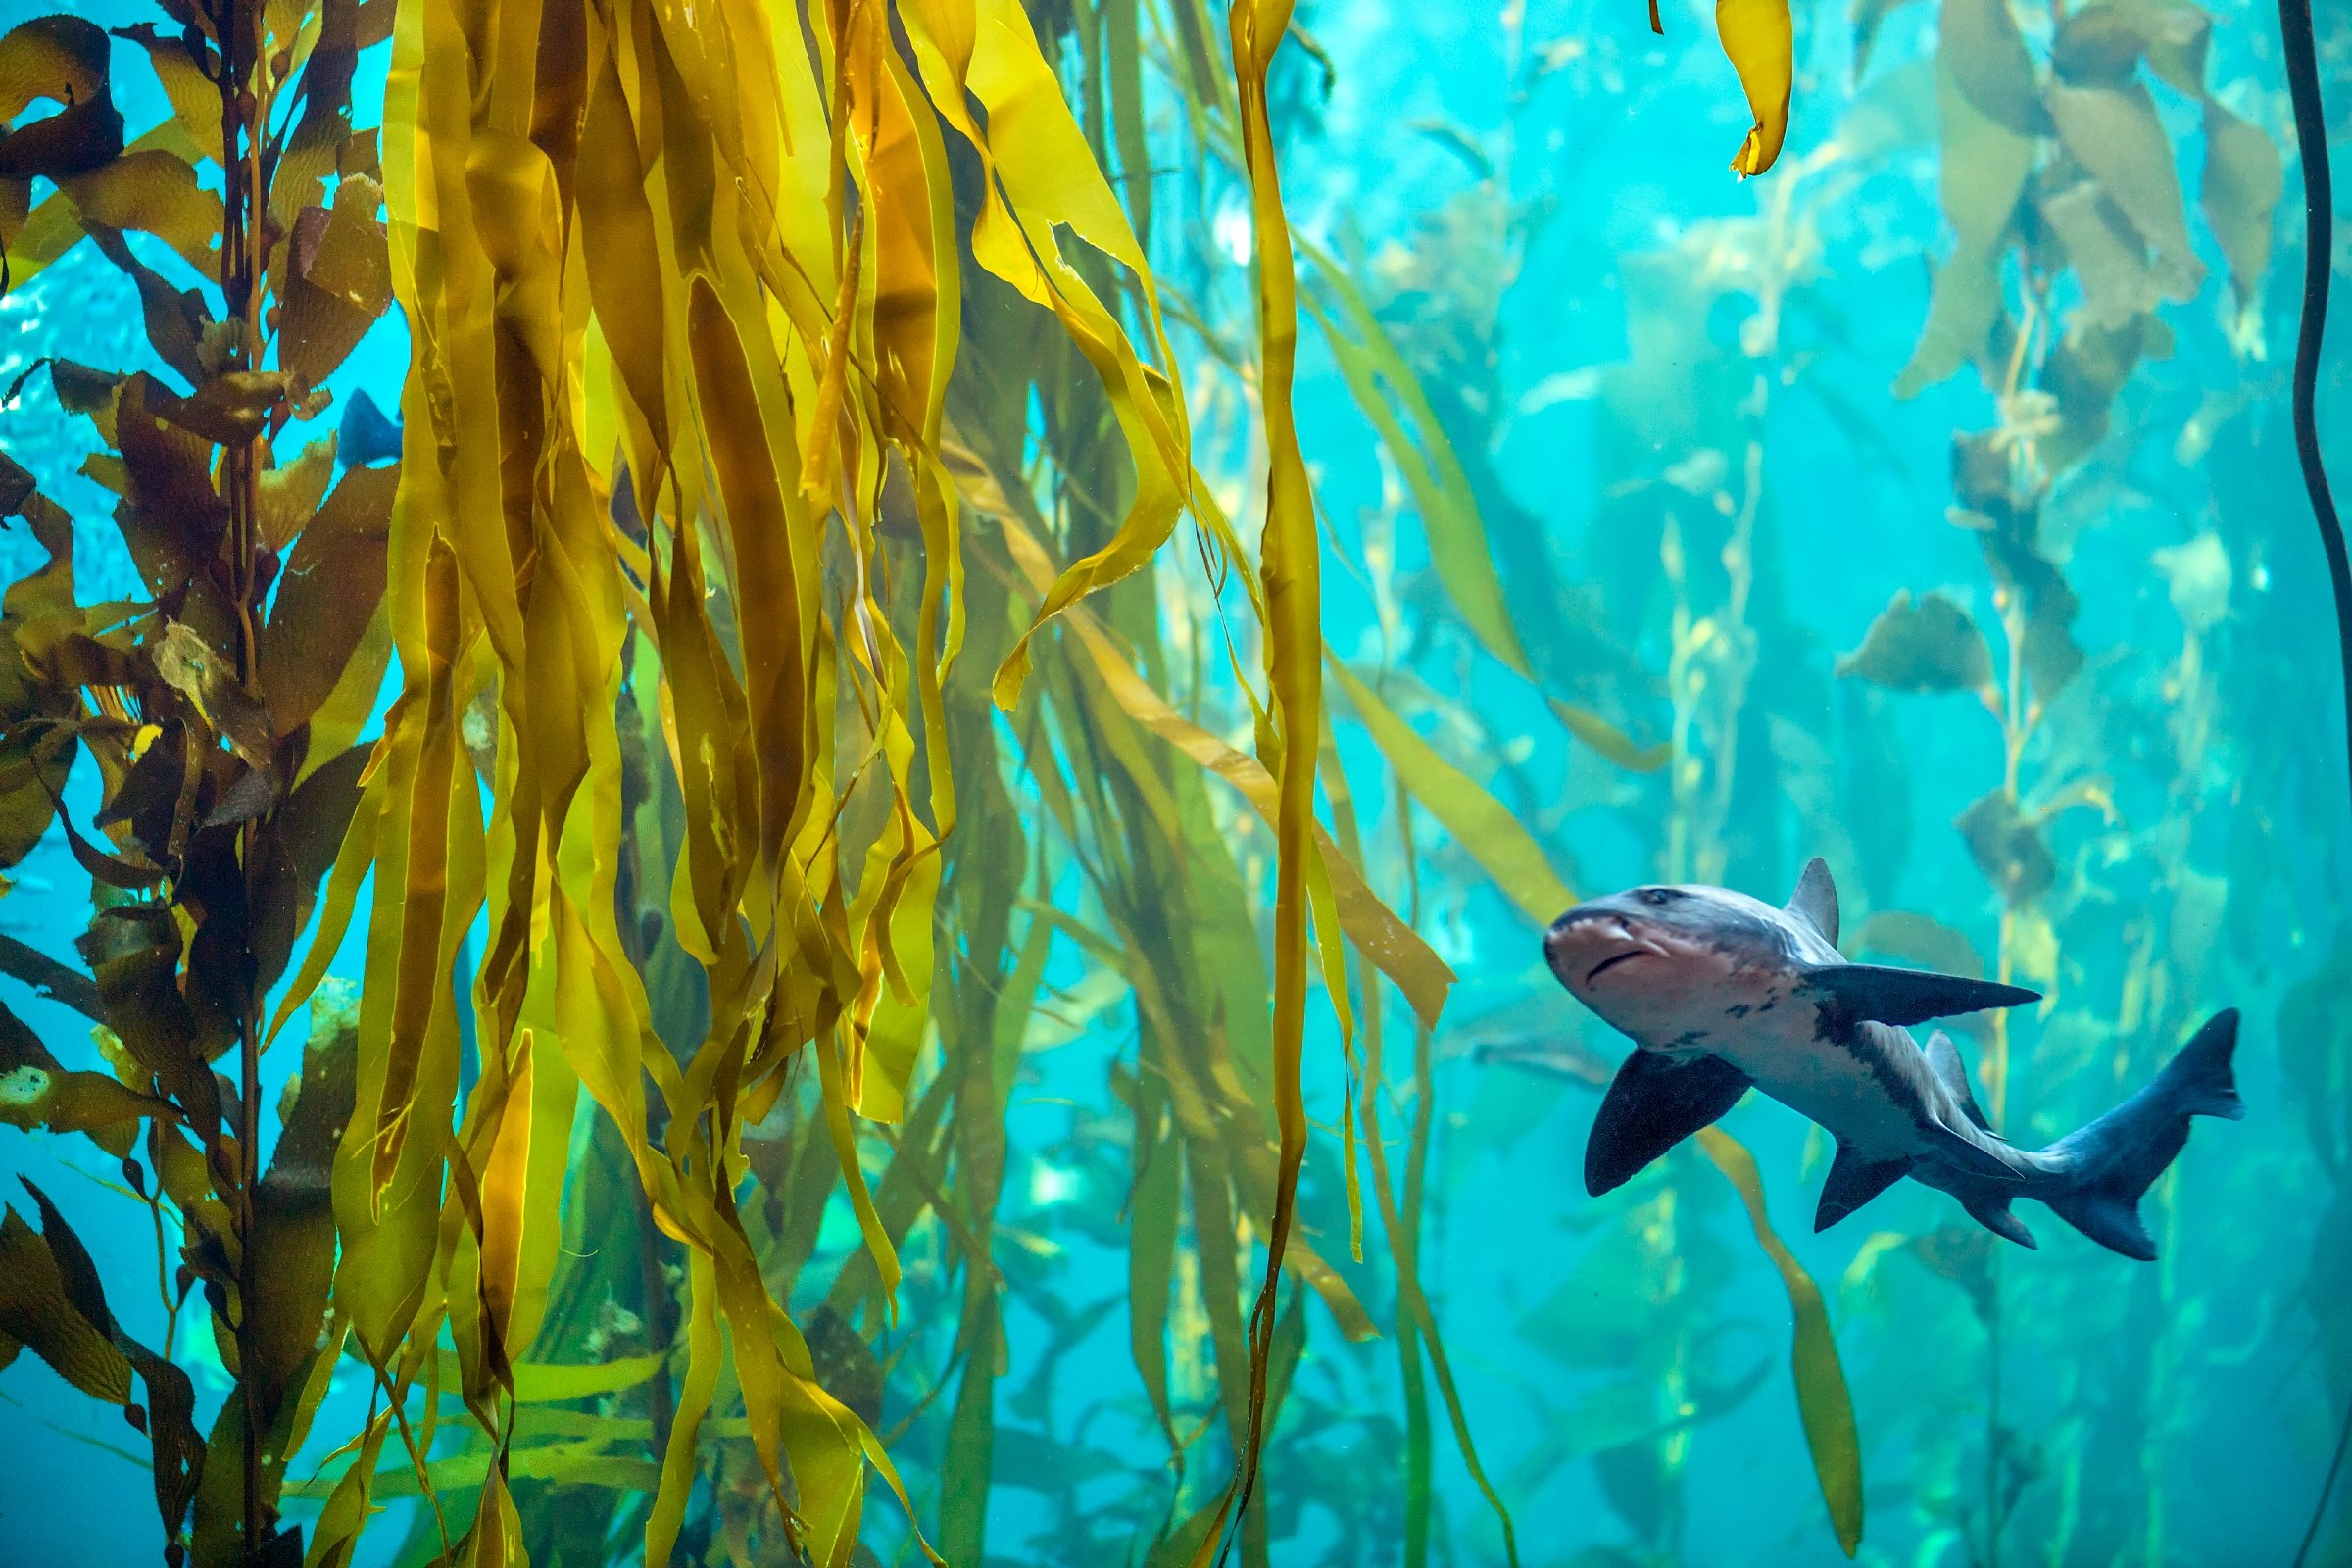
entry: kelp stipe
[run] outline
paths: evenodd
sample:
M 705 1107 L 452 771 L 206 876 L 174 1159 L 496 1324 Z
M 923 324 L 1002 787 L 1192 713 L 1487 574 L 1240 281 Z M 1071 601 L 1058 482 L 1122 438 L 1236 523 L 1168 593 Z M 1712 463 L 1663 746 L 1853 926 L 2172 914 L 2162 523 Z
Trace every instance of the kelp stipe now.
M 2303 482 L 2327 561 L 2336 620 L 2345 725 L 2347 785 L 2352 788 L 2352 563 L 2322 454 L 2317 414 L 2318 374 L 2326 330 L 2332 268 L 2333 202 L 2326 112 L 2319 75 L 2310 0 L 2278 0 L 2278 15 L 2301 167 L 2304 199 L 2305 261 L 2291 396 L 2295 445 Z M 2339 1426 L 2329 1462 L 2294 1560 L 2295 1568 L 2304 1568 L 2325 1523 L 2329 1501 L 2352 1447 L 2352 1403 Z

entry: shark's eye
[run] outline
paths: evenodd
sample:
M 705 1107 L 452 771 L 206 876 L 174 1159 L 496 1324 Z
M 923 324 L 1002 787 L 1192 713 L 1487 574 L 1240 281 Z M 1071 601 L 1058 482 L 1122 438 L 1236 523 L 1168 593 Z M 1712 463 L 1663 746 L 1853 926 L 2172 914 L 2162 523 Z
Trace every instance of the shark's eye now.
M 1680 896 L 1678 890 L 1662 887 L 1649 887 L 1640 890 L 1637 896 L 1645 904 L 1655 906 L 1663 906 L 1676 901 Z

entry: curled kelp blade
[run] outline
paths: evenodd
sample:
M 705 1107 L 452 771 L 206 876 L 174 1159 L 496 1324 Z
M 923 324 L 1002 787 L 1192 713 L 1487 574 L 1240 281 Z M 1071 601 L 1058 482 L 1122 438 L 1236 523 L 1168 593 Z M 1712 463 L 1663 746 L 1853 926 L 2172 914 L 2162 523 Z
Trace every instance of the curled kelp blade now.
M 1786 137 L 1792 94 L 1792 24 L 1787 0 L 1718 0 L 1716 15 L 1721 45 L 1737 71 L 1755 121 L 1730 165 L 1742 177 L 1762 174 L 1776 162 Z
M 1757 1241 L 1781 1274 L 1794 1321 L 1790 1358 L 1802 1425 L 1823 1496 L 1839 1547 L 1848 1558 L 1855 1555 L 1863 1534 L 1863 1496 L 1860 1442 L 1850 1396 L 1821 1290 L 1770 1225 L 1761 1180 L 1753 1157 L 1739 1141 L 1715 1127 L 1698 1133 L 1699 1147 L 1740 1192 Z

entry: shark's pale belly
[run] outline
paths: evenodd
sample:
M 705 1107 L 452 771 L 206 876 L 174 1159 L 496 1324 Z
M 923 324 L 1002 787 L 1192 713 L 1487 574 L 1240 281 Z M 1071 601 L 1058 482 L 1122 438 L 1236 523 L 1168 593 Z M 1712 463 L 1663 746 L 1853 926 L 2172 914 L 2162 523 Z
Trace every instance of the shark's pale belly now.
M 1913 1156 L 1926 1152 L 1919 1124 L 1920 1106 L 1916 1076 L 1876 1042 L 1858 1041 L 1848 1045 L 1819 1038 L 1815 1032 L 1815 1010 L 1805 1006 L 1783 1006 L 1787 1022 L 1766 1021 L 1709 1035 L 1705 1048 L 1746 1073 L 1758 1089 L 1801 1113 L 1872 1159 Z

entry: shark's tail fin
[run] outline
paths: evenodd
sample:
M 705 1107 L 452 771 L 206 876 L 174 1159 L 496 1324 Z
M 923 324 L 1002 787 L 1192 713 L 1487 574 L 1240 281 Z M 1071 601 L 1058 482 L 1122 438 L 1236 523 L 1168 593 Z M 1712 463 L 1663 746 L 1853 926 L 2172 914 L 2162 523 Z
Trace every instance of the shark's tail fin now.
M 2246 1110 L 2234 1087 L 2231 1063 L 2240 1019 L 2234 1008 L 2216 1013 L 2146 1087 L 2102 1116 L 2068 1136 L 2045 1152 L 2064 1158 L 2073 1180 L 2043 1198 L 2050 1208 L 2092 1240 L 2124 1255 L 2145 1261 L 2156 1257 L 2156 1248 L 2137 1212 L 2138 1200 L 2186 1144 L 2191 1116 L 2201 1115 L 2239 1120 Z

